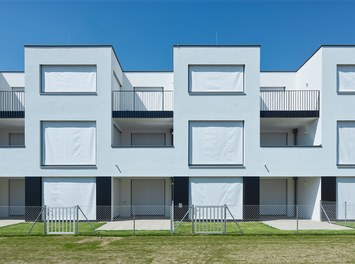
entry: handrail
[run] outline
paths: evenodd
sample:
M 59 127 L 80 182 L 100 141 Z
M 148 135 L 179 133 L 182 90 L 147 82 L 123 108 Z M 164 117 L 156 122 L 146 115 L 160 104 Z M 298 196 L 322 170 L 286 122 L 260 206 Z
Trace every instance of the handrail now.
M 25 111 L 25 92 L 23 91 L 0 91 L 0 111 L 12 111 L 10 112 L 17 111 Z
M 124 90 L 112 91 L 112 103 L 113 111 L 173 111 L 173 90 L 149 91 L 145 91 L 141 89 L 139 91 L 135 90 Z
M 320 90 L 288 90 L 286 91 L 260 91 L 260 111 L 319 111 L 320 105 Z

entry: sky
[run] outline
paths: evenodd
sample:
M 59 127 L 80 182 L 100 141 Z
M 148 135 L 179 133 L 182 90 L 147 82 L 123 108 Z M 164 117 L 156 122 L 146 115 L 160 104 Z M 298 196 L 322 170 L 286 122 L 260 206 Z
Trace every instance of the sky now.
M 125 71 L 160 71 L 158 70 L 171 71 L 173 67 L 172 44 L 221 44 L 236 45 L 254 44 L 261 45 L 261 71 L 297 70 L 308 57 L 322 44 L 355 44 L 355 0 L 314 1 L 295 0 L 183 0 L 50 0 L 0 0 L 0 71 L 21 71 L 24 67 L 24 44 L 112 44 Z

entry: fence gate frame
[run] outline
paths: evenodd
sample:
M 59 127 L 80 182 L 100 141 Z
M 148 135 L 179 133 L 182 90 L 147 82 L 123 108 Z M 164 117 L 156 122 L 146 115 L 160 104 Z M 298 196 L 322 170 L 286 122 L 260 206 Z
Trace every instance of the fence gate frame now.
M 51 207 L 45 206 L 43 211 L 44 211 L 43 219 L 44 223 L 44 228 L 45 234 L 51 235 L 52 234 L 56 235 L 59 234 L 63 235 L 64 234 L 77 234 L 78 232 L 79 210 L 79 206 L 67 207 Z
M 191 209 L 192 209 L 191 215 L 192 225 L 192 234 L 225 234 L 226 232 L 227 205 L 211 206 L 200 206 L 192 205 Z

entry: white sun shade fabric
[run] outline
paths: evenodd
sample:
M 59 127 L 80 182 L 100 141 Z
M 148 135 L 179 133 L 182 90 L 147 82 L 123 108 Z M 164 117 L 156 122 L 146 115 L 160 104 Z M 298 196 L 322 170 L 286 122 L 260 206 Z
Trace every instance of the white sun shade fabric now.
M 96 220 L 96 178 L 43 178 L 43 205 L 50 207 L 71 207 L 79 205 L 82 210 L 86 216 L 90 220 Z M 84 216 L 79 212 L 79 220 L 85 220 Z
M 355 191 L 354 193 L 355 187 L 355 178 L 351 177 L 337 177 L 337 199 L 336 197 L 337 203 L 337 219 L 345 219 L 345 213 L 348 220 L 355 220 Z M 345 207 L 345 201 L 346 203 L 346 210 Z
M 190 138 L 191 136 L 190 145 L 190 165 L 243 165 L 243 121 L 219 121 L 203 122 L 197 121 L 190 123 Z
M 355 163 L 355 122 L 338 122 L 338 164 L 341 165 L 354 165 Z
M 81 92 L 96 92 L 96 66 L 92 65 L 57 65 L 59 66 L 51 65 L 44 65 L 41 67 L 42 73 L 42 92 L 49 92 L 47 93 L 56 92 L 62 93 Z
M 339 65 L 337 66 L 338 76 L 338 91 L 349 92 L 354 92 L 355 90 L 355 65 Z
M 244 92 L 244 65 L 189 65 L 189 91 L 192 92 Z
M 232 214 L 235 219 L 242 219 L 243 217 L 242 209 L 243 209 L 243 178 L 190 178 L 190 205 L 201 206 L 220 206 L 227 205 Z M 232 219 L 231 215 L 227 212 L 227 219 Z
M 43 165 L 96 165 L 96 122 L 88 122 L 42 122 L 43 134 L 43 150 L 42 161 Z

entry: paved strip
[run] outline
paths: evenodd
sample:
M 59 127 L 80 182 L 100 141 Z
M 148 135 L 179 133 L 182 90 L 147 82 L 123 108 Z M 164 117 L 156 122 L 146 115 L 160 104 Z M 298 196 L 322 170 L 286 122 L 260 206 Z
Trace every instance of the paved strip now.
M 141 220 L 135 220 L 135 230 L 170 230 L 170 220 L 145 220 L 139 219 Z M 102 226 L 95 230 L 133 230 L 134 226 L 133 220 L 123 220 L 121 221 L 115 221 L 109 222 Z
M 0 227 L 3 227 L 16 224 L 23 223 L 26 221 L 24 220 L 0 220 Z
M 342 226 L 328 223 L 329 222 L 323 222 L 311 220 L 299 220 L 298 223 L 298 230 L 352 230 L 352 228 Z M 263 223 L 272 227 L 282 230 L 297 230 L 297 220 L 292 219 L 288 219 L 286 220 L 277 220 L 263 221 Z

